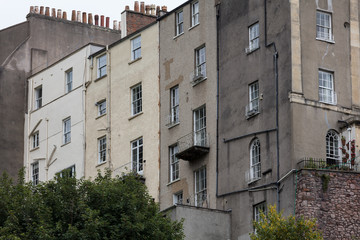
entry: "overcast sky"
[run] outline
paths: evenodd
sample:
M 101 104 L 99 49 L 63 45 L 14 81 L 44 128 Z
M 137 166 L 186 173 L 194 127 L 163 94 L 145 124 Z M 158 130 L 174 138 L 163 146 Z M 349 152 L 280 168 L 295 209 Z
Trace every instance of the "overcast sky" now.
M 1 0 L 0 30 L 16 24 L 26 21 L 26 16 L 29 12 L 30 6 L 41 6 L 59 9 L 67 12 L 68 19 L 71 18 L 71 14 L 72 10 L 90 13 L 101 15 L 103 15 L 110 18 L 110 24 L 114 20 L 120 20 L 120 14 L 125 9 L 125 5 L 129 5 L 132 11 L 134 7 L 134 0 L 70 0 Z M 161 6 L 166 5 L 169 11 L 175 8 L 187 0 L 143 0 L 147 6 L 148 5 L 153 4 Z

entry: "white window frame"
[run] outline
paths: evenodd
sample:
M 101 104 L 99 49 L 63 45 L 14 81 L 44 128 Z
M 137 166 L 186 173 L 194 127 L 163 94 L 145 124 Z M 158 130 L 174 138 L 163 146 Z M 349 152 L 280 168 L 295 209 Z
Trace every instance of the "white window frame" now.
M 202 75 L 205 79 L 206 75 L 206 47 L 204 46 L 201 47 L 195 50 L 195 74 L 196 76 L 200 76 Z
M 68 93 L 72 91 L 73 87 L 73 70 L 72 68 L 68 70 L 65 73 L 65 92 Z
M 179 191 L 181 192 L 178 192 L 174 194 L 173 195 L 173 205 L 182 204 L 183 204 L 183 191 Z
M 131 88 L 131 112 L 132 116 L 136 115 L 142 112 L 142 84 L 140 83 Z
M 97 78 L 100 78 L 107 75 L 107 55 L 105 54 L 103 55 L 98 57 L 97 60 Z
M 139 58 L 141 58 L 141 36 L 137 36 L 137 37 L 131 40 L 131 60 L 133 61 Z
M 259 22 L 255 23 L 249 27 L 249 48 L 250 52 L 255 50 L 259 48 L 260 47 L 259 36 Z
M 207 144 L 207 140 L 206 121 L 206 107 L 204 106 L 201 107 L 193 111 L 194 131 L 194 145 L 197 146 L 206 146 Z
M 206 168 L 205 166 L 199 169 L 194 172 L 195 184 L 195 206 L 201 207 L 203 204 L 207 199 L 207 183 Z
M 183 15 L 183 11 L 182 9 L 175 13 L 176 19 L 176 34 L 177 36 L 183 33 L 184 32 Z
M 253 140 L 250 147 L 250 180 L 253 181 L 260 179 L 261 179 L 261 147 L 260 142 L 258 138 L 257 138 Z
M 71 117 L 69 117 L 63 120 L 63 144 L 66 144 L 71 142 Z
M 332 14 L 321 11 L 316 11 L 316 39 L 322 40 L 329 41 L 333 42 L 334 40 L 332 32 Z
M 37 87 L 34 92 L 35 92 L 35 109 L 38 109 L 42 107 L 42 95 L 43 97 L 42 85 L 41 85 Z
M 340 139 L 339 135 L 336 131 L 332 130 L 330 130 L 327 132 L 326 139 L 326 155 L 327 163 L 330 164 L 338 164 L 340 161 L 340 153 L 339 149 L 340 145 Z
M 259 222 L 260 220 L 261 212 L 262 212 L 266 215 L 267 210 L 266 207 L 266 202 L 262 202 L 262 203 L 257 204 L 253 206 L 253 215 L 254 213 L 253 217 L 255 218 L 253 218 L 255 222 Z
M 319 70 L 318 74 L 319 88 L 319 102 L 321 102 L 329 104 L 336 105 L 337 101 L 336 96 L 334 89 L 334 78 L 333 73 L 325 71 Z
M 179 160 L 176 156 L 177 152 L 178 154 L 179 148 L 178 150 L 178 145 L 174 145 L 169 147 L 169 154 L 170 172 L 170 182 L 173 182 L 179 179 L 180 178 L 179 171 Z
M 170 89 L 170 95 L 171 119 L 171 124 L 175 124 L 179 122 L 179 85 L 177 85 Z
M 143 156 L 143 139 L 142 137 L 138 139 L 131 142 L 131 151 L 132 167 L 132 171 L 138 174 L 142 175 L 143 173 L 143 163 L 144 165 Z
M 32 164 L 32 183 L 34 186 L 38 185 L 39 181 L 39 162 L 36 162 Z
M 253 111 L 251 110 L 258 111 L 259 109 L 259 82 L 257 81 L 249 85 L 249 111 Z
M 39 131 L 35 132 L 32 136 L 32 149 L 38 148 L 39 146 Z
M 75 177 L 75 165 L 73 165 L 69 167 L 64 169 L 60 172 L 59 171 L 59 176 L 62 177 L 64 176 L 65 171 L 69 171 L 70 174 L 69 177 Z
M 107 154 L 107 141 L 106 136 L 101 136 L 103 137 L 98 138 L 98 164 L 102 164 L 102 163 L 106 162 Z
M 106 114 L 107 109 L 106 104 L 106 100 L 102 100 L 102 101 L 97 102 L 97 104 L 96 104 L 98 108 L 98 116 L 101 116 Z
M 191 6 L 192 21 L 192 25 L 191 26 L 193 27 L 199 24 L 199 1 L 196 1 L 192 3 Z

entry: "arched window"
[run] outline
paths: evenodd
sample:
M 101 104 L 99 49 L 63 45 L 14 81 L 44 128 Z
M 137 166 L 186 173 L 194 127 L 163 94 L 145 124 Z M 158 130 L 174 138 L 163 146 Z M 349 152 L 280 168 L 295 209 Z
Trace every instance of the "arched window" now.
M 261 170 L 260 151 L 260 143 L 259 139 L 254 139 L 250 147 L 250 180 L 253 181 L 254 181 L 261 178 Z
M 326 138 L 326 154 L 327 164 L 332 165 L 337 164 L 339 160 L 339 137 L 337 133 L 333 130 L 329 130 L 327 133 Z

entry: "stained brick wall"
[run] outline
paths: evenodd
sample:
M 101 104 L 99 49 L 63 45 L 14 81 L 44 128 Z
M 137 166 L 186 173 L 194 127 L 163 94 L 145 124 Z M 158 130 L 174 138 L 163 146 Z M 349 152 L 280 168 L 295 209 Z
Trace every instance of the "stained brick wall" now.
M 324 239 L 330 240 L 337 239 L 360 239 L 360 173 L 334 171 L 312 170 L 303 170 L 298 173 L 296 205 L 296 215 L 302 215 L 308 218 L 316 218 L 319 228 L 323 233 Z
M 135 12 L 131 11 L 127 11 L 126 16 L 127 16 L 126 21 L 127 31 L 127 35 L 129 35 L 137 30 L 138 30 L 147 25 L 155 21 L 156 21 L 156 16 L 143 14 L 144 13 Z

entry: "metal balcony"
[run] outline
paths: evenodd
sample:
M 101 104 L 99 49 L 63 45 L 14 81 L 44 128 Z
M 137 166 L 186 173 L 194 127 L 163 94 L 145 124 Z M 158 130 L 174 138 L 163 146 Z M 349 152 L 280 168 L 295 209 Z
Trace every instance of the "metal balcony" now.
M 204 130 L 194 133 L 196 132 L 191 132 L 191 133 L 184 136 L 182 138 L 178 139 L 178 145 L 179 151 L 176 155 L 177 158 L 185 160 L 190 161 L 197 159 L 206 154 L 209 152 L 209 135 L 207 134 L 205 128 Z

